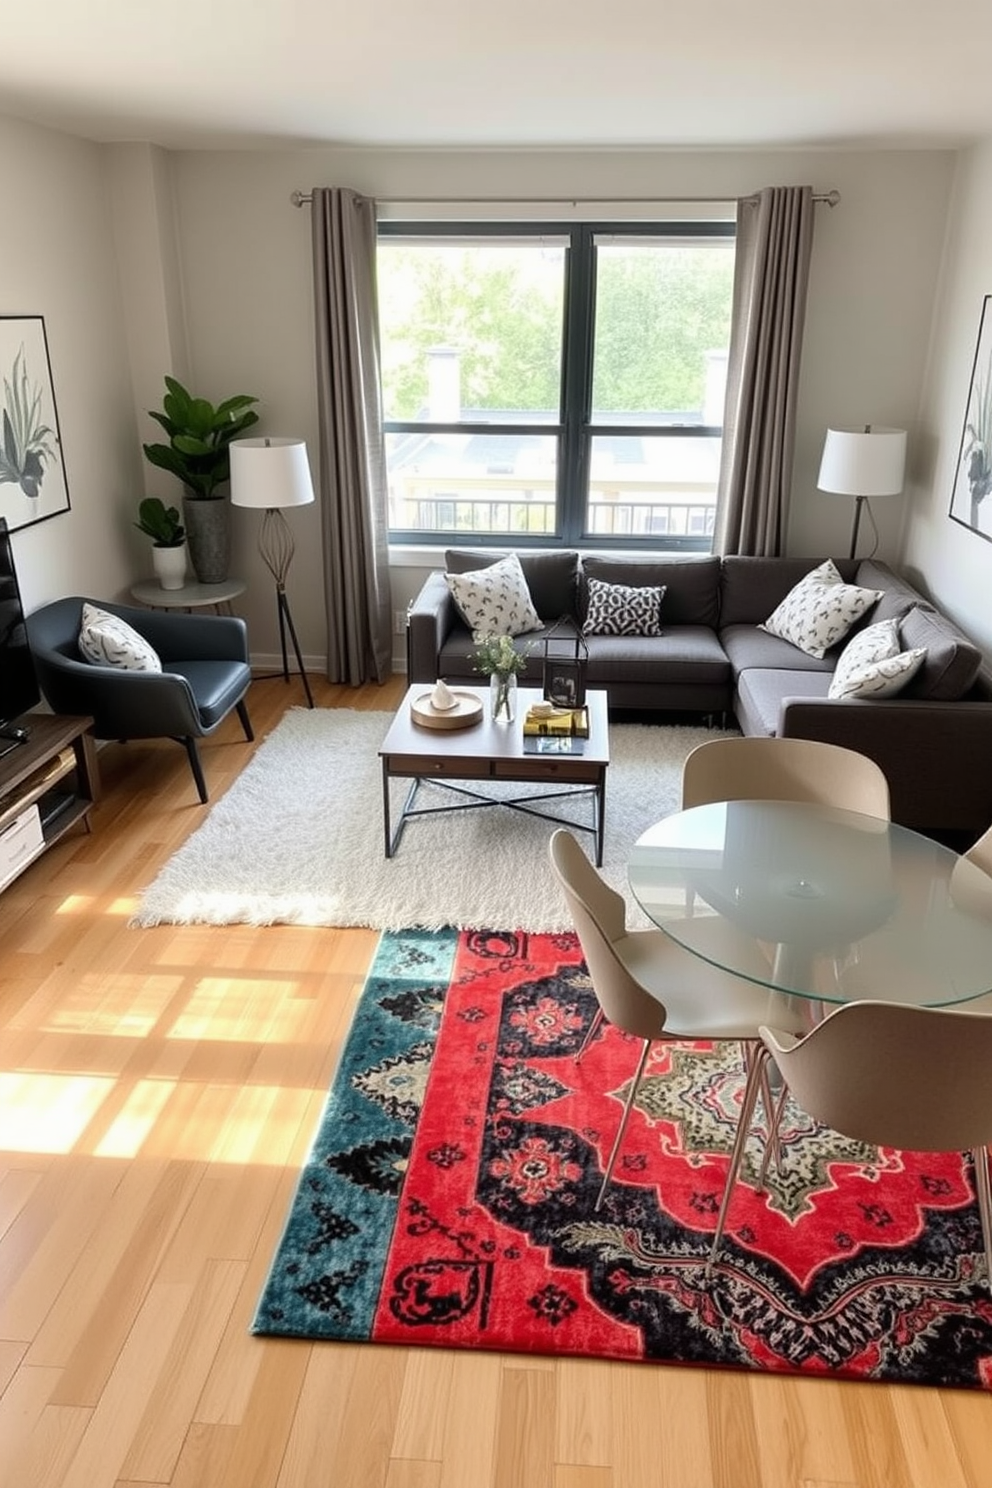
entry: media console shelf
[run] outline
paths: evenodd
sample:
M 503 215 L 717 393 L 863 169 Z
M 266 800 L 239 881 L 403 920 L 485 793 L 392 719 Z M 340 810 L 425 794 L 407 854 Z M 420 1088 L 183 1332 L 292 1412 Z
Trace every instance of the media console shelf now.
M 15 721 L 28 732 L 27 740 L 0 756 L 0 892 L 4 889 L 32 862 L 81 820 L 89 831 L 88 815 L 99 795 L 99 782 L 95 742 L 90 733 L 92 718 L 29 713 Z

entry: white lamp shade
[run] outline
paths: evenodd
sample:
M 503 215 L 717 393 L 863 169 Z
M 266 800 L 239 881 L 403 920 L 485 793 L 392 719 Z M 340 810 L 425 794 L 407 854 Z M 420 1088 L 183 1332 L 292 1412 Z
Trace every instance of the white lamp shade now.
M 272 437 L 235 440 L 230 445 L 231 503 L 237 506 L 265 509 L 285 508 L 312 503 L 315 498 L 305 442 L 297 439 Z
M 820 490 L 833 494 L 870 497 L 900 494 L 903 488 L 906 445 L 906 430 L 880 427 L 827 429 L 817 486 Z

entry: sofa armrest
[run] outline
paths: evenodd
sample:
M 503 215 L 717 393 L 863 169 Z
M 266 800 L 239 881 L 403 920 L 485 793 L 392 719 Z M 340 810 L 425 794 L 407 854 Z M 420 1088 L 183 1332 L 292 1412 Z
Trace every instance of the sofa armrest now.
M 457 618 L 457 611 L 442 571 L 432 571 L 408 610 L 407 623 L 407 659 L 409 683 L 432 682 L 438 678 L 438 655 Z
M 789 697 L 782 699 L 777 730 L 780 736 L 822 740 L 853 749 L 875 760 L 889 780 L 892 820 L 917 830 L 979 833 L 992 824 L 992 701 L 938 702 L 900 698 L 884 700 L 836 700 Z

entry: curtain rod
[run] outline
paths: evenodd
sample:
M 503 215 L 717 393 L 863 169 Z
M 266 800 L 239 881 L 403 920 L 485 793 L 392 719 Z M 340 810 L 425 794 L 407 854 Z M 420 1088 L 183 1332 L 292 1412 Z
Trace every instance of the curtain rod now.
M 574 197 L 558 198 L 536 197 L 512 198 L 505 196 L 462 198 L 436 196 L 428 197 L 407 197 L 395 199 L 377 198 L 384 205 L 398 204 L 407 205 L 481 205 L 490 204 L 567 206 L 591 205 L 652 204 L 663 205 L 667 202 L 694 204 L 715 204 L 725 202 L 733 198 L 705 196 L 683 196 L 668 198 L 635 196 L 588 198 Z M 833 189 L 825 193 L 813 193 L 813 203 L 824 203 L 832 208 L 841 201 L 839 190 Z M 300 207 L 312 203 L 312 193 L 294 190 L 289 198 L 294 206 Z M 755 195 L 742 198 L 747 201 L 757 200 Z

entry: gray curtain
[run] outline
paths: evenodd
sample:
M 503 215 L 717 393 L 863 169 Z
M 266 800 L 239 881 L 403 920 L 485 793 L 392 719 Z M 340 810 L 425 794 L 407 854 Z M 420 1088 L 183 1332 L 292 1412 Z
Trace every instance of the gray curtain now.
M 327 674 L 330 681 L 356 685 L 371 679 L 381 683 L 391 672 L 391 644 L 386 461 L 382 428 L 378 329 L 375 286 L 376 220 L 375 203 L 343 188 L 315 188 L 312 193 L 312 237 L 314 270 L 320 490 L 323 518 L 323 558 L 327 620 Z
M 766 188 L 738 203 L 736 262 L 722 457 L 718 489 L 714 552 L 778 557 L 784 550 L 794 451 L 797 392 L 811 250 L 814 204 L 811 186 L 788 188 Z

